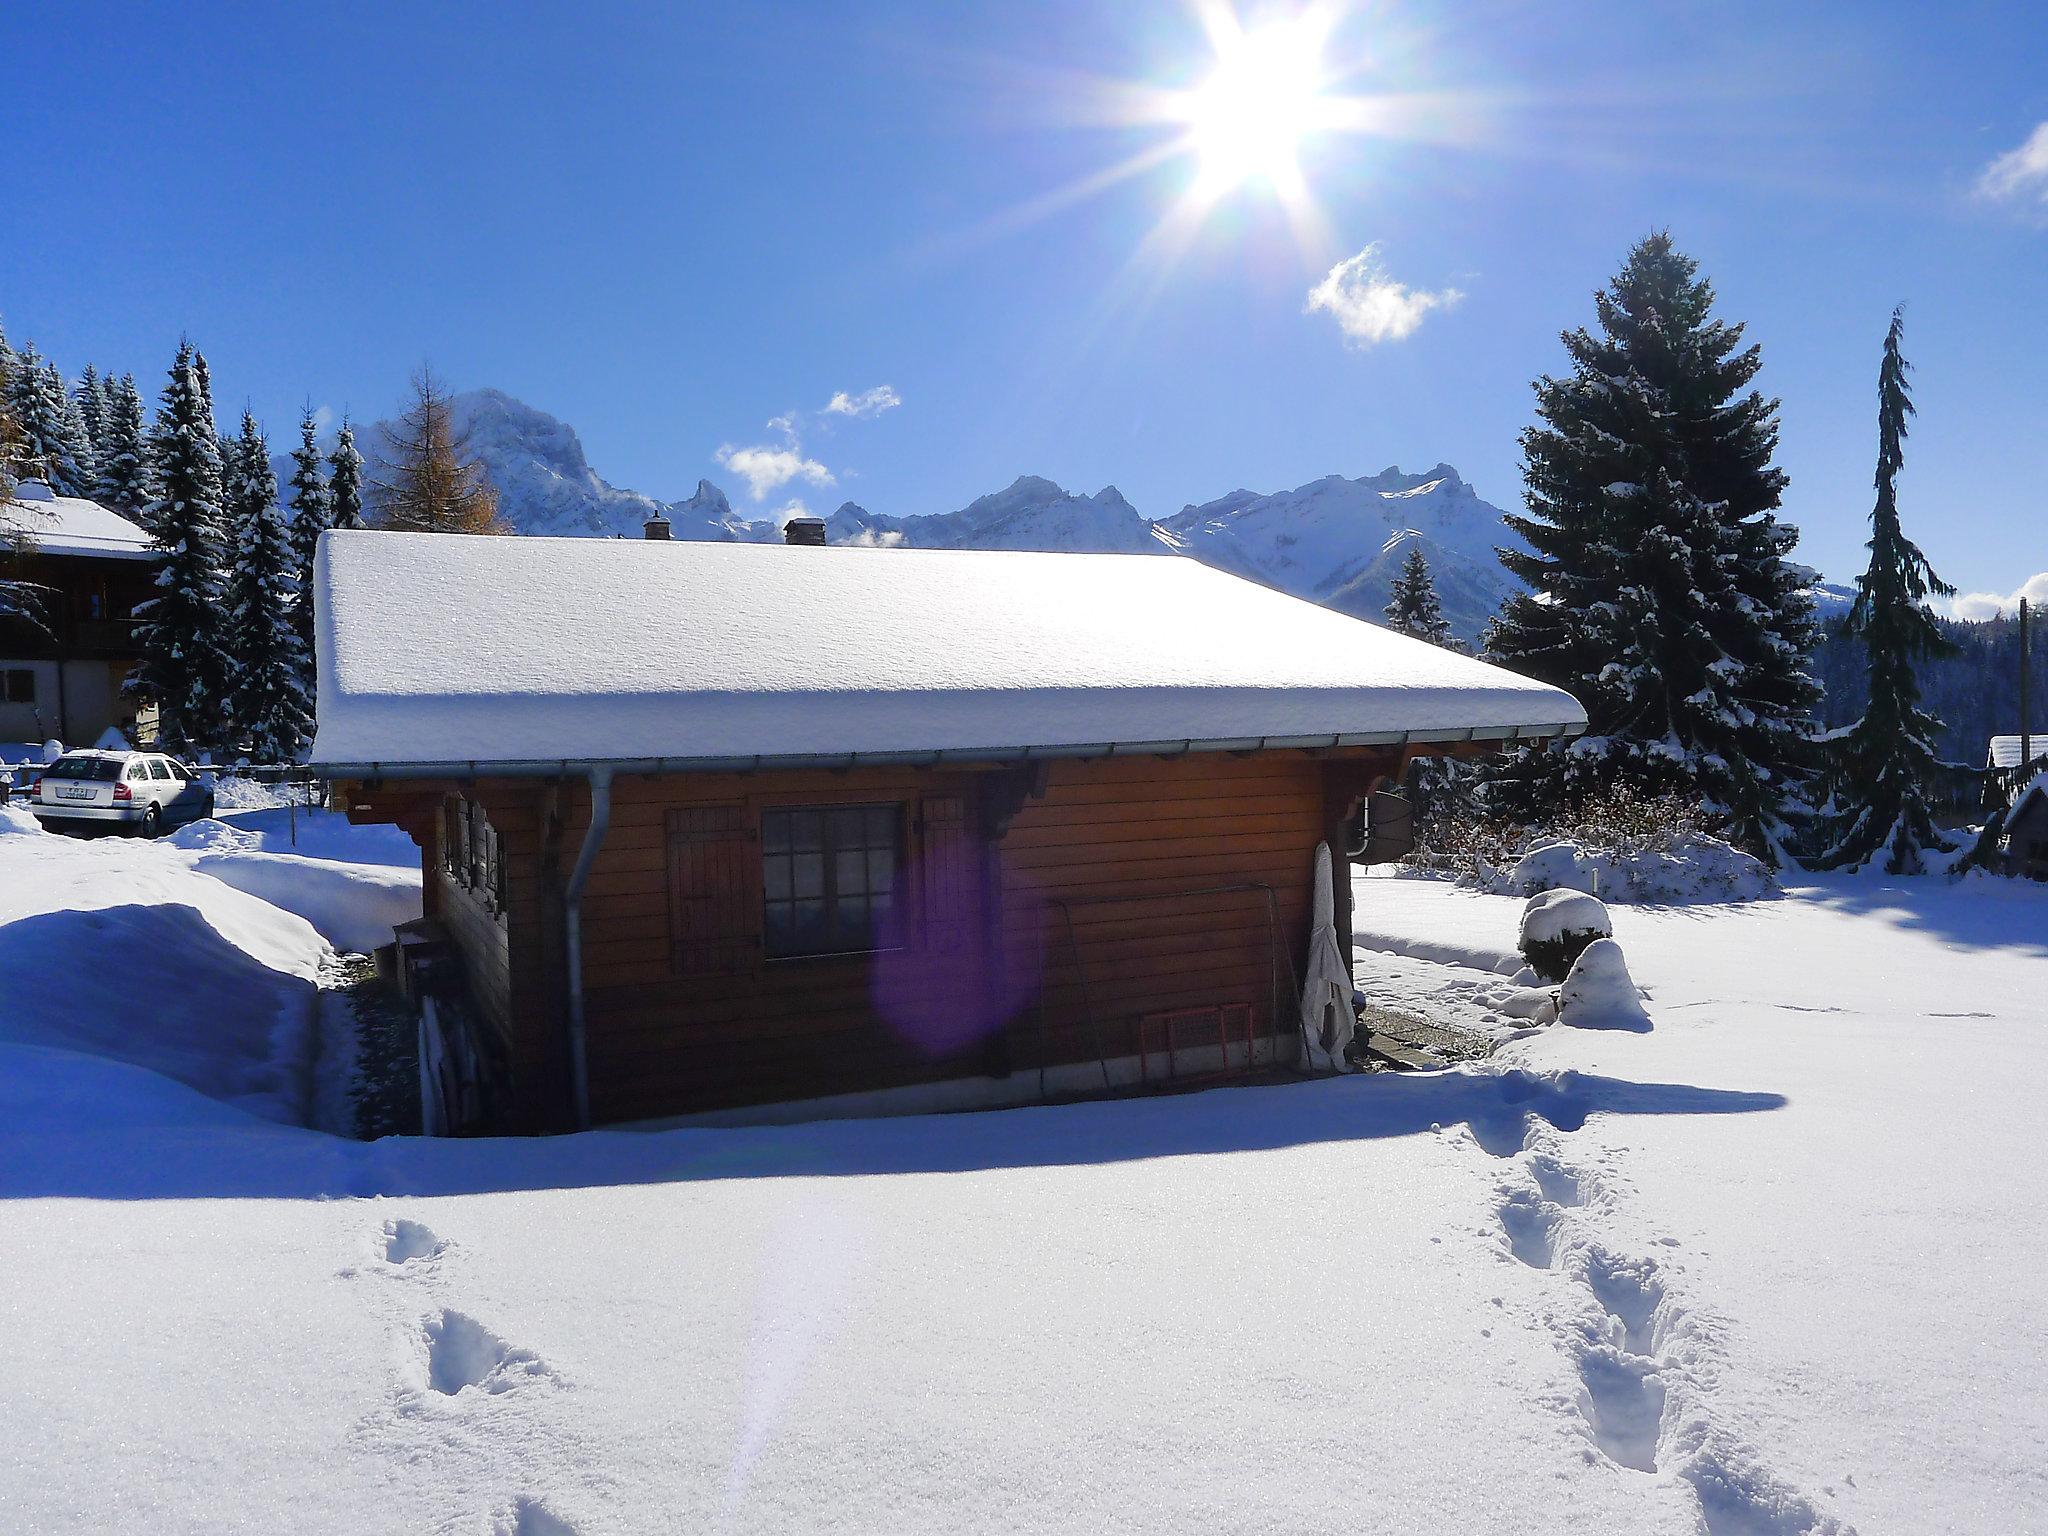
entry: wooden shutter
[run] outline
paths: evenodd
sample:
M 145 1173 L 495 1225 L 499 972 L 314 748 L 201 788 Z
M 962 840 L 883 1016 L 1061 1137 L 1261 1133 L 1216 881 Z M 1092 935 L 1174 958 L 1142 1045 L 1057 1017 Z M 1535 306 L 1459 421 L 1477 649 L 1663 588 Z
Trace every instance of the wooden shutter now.
M 666 817 L 667 866 L 672 968 L 679 974 L 733 974 L 752 968 L 760 954 L 761 905 L 753 866 L 758 858 L 742 805 L 712 805 L 669 810 Z
M 957 794 L 925 796 L 920 805 L 920 869 L 922 874 L 925 947 L 938 953 L 963 953 L 975 947 L 975 932 L 980 916 L 979 848 L 968 818 L 965 798 Z

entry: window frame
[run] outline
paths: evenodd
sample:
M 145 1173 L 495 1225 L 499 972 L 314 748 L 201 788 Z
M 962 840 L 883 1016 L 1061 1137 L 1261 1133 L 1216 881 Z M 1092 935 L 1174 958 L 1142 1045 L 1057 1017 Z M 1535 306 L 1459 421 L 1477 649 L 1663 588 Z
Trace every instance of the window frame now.
M 0 667 L 0 704 L 33 707 L 37 704 L 37 670 L 32 667 Z M 25 687 L 25 693 L 17 693 L 17 680 Z
M 900 798 L 828 802 L 796 802 L 762 806 L 759 811 L 759 851 L 755 862 L 760 883 L 760 953 L 765 964 L 861 957 L 910 947 L 912 905 L 907 887 L 911 803 Z M 809 850 L 798 848 L 796 827 L 791 824 L 778 845 L 772 823 L 807 815 L 818 817 L 819 894 L 815 897 L 800 896 L 796 859 Z M 797 941 L 795 908 L 812 899 L 823 905 L 824 936 L 816 943 Z M 856 853 L 863 855 L 862 888 L 854 893 L 840 890 L 841 858 Z M 861 842 L 850 846 L 841 841 L 841 817 L 854 811 L 861 815 Z M 843 908 L 855 901 L 867 907 L 862 933 L 847 932 Z M 874 908 L 875 897 L 885 895 L 896 924 L 892 932 L 881 932 Z M 873 854 L 886 851 L 890 861 L 886 888 L 874 884 Z M 779 883 L 771 877 L 771 863 L 779 858 L 790 861 L 784 896 L 773 894 Z M 888 842 L 871 840 L 876 813 L 887 814 Z M 779 932 L 776 913 L 779 907 L 790 913 Z

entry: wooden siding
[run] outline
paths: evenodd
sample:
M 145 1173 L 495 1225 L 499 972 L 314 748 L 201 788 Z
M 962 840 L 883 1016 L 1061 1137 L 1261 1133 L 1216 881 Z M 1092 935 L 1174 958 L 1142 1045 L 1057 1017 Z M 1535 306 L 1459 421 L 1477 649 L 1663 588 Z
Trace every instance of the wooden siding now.
M 1402 767 L 1397 755 L 1285 753 L 1053 761 L 1036 770 L 992 768 L 893 768 L 618 778 L 609 828 L 583 901 L 585 1006 L 593 1120 L 601 1123 L 1135 1054 L 1141 1015 L 1230 1004 L 1250 1008 L 1257 1034 L 1290 1039 L 1308 920 L 1314 849 L 1362 790 Z M 388 811 L 403 800 L 438 839 L 442 794 L 480 794 L 502 839 L 507 877 L 505 911 L 493 914 L 442 875 L 438 847 L 427 847 L 429 902 L 463 952 L 480 1004 L 504 1033 L 518 1075 L 522 1130 L 566 1123 L 560 888 L 588 826 L 589 792 L 581 782 L 499 781 L 386 790 L 367 798 Z M 761 812 L 768 807 L 901 804 L 907 812 L 894 944 L 876 953 L 768 959 L 762 955 Z

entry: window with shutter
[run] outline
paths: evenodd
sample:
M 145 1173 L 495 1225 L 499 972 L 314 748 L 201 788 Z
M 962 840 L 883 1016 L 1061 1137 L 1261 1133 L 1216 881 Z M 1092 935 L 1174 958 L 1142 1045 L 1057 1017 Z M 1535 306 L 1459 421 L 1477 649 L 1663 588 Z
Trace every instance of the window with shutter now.
M 750 968 L 761 950 L 761 906 L 752 881 L 753 843 L 748 831 L 744 807 L 735 804 L 672 809 L 666 815 L 667 870 L 672 968 L 680 974 L 733 974 Z
M 980 907 L 979 849 L 969 823 L 965 798 L 957 794 L 925 796 L 920 807 L 925 934 L 925 948 L 939 953 L 961 953 L 973 948 Z

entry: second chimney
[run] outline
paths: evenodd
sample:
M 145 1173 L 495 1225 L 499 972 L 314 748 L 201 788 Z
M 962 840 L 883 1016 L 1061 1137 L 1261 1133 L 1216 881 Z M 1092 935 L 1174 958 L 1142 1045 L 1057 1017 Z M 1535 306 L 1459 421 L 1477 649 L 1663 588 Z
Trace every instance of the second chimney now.
M 822 547 L 826 545 L 826 525 L 823 519 L 813 515 L 806 514 L 791 517 L 784 524 L 785 541 L 788 545 Z

